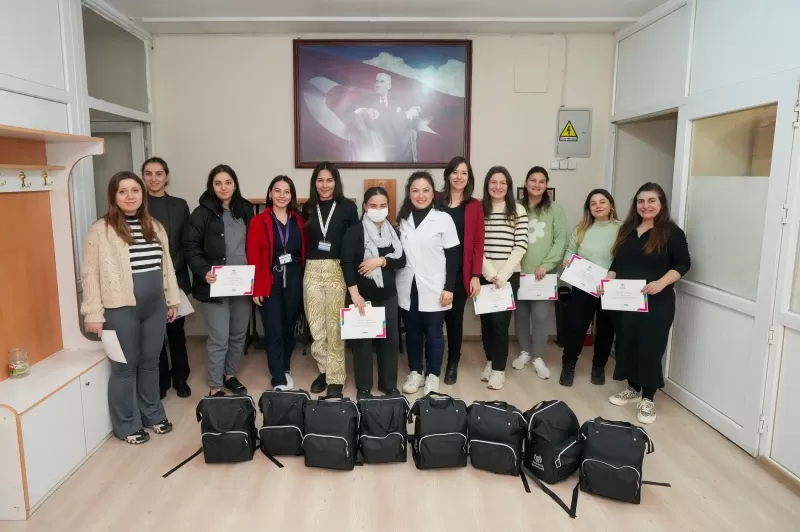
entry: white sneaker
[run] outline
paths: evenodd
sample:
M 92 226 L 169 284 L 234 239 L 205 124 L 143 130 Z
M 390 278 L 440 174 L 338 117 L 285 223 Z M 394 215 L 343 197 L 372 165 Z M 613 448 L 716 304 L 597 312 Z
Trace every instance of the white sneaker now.
M 417 392 L 419 388 L 425 384 L 425 378 L 419 373 L 413 370 L 407 377 L 403 385 L 402 389 L 403 393 L 409 394 L 413 394 Z
M 489 376 L 488 381 L 487 388 L 494 390 L 500 390 L 504 385 L 506 381 L 505 371 L 491 371 L 490 378 Z
M 641 391 L 637 391 L 629 386 L 624 390 L 618 393 L 611 396 L 608 400 L 613 404 L 619 406 L 623 406 L 633 402 L 637 402 L 642 399 L 642 395 Z
M 637 406 L 638 410 L 637 417 L 638 421 L 643 424 L 651 424 L 656 421 L 656 416 L 655 405 L 653 401 L 649 399 L 644 398 L 639 402 Z
M 489 380 L 490 376 L 492 373 L 492 364 L 491 362 L 487 362 L 482 372 L 481 377 L 481 381 L 486 382 Z
M 274 387 L 273 386 L 273 390 L 278 391 L 290 391 L 290 389 L 288 385 L 278 385 Z
M 424 396 L 431 392 L 438 392 L 439 388 L 439 377 L 430 373 L 424 381 Z
M 288 390 L 293 390 L 295 384 L 291 375 L 289 371 L 285 372 L 285 376 L 287 384 Z
M 519 356 L 512 361 L 512 367 L 515 369 L 520 370 L 524 368 L 528 363 L 532 359 L 529 353 L 525 351 L 521 351 Z
M 533 367 L 536 372 L 537 376 L 542 379 L 550 379 L 550 372 L 545 363 L 541 357 L 537 357 L 533 362 Z

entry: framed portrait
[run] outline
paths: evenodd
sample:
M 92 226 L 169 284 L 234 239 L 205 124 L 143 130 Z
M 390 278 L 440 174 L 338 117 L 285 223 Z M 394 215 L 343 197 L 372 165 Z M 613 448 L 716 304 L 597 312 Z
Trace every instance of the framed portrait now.
M 443 168 L 455 156 L 469 157 L 472 43 L 468 40 L 318 40 L 296 39 L 294 43 L 294 64 L 295 166 L 299 168 L 313 167 L 320 161 L 330 161 L 343 168 Z
M 552 201 L 555 201 L 555 188 L 553 187 L 548 187 L 547 189 L 547 193 Z M 516 193 L 518 202 L 521 198 L 522 200 L 524 191 L 524 187 L 517 187 Z

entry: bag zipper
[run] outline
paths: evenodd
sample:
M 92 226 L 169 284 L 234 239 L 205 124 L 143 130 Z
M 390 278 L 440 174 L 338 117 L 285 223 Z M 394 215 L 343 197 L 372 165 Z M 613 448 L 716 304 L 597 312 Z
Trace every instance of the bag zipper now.
M 550 405 L 532 414 L 529 422 L 528 423 L 528 436 L 530 436 L 530 434 L 532 426 L 532 422 L 535 416 L 536 415 L 544 411 L 557 404 L 561 403 L 560 399 L 559 401 L 556 401 Z
M 581 471 L 585 476 L 584 464 L 588 461 L 598 462 L 616 470 L 627 469 L 631 469 L 636 472 L 637 476 L 637 489 L 641 488 L 640 487 L 641 474 L 637 469 L 631 466 L 622 466 L 618 467 L 597 459 L 588 458 L 584 459 L 581 465 Z
M 345 447 L 346 455 L 349 459 L 349 445 L 348 441 L 344 437 L 328 435 L 318 434 L 309 433 L 304 436 L 301 442 L 301 446 L 303 446 L 306 438 L 310 436 L 335 439 L 341 440 L 345 443 Z
M 578 442 L 577 438 L 576 440 L 562 450 L 558 455 L 555 461 L 555 467 L 560 468 L 562 464 L 560 459 L 562 454 L 567 451 L 567 450 Z
M 400 437 L 402 441 L 401 442 L 402 448 L 405 449 L 405 439 L 401 433 L 397 432 L 391 432 L 382 437 L 369 435 L 362 435 L 358 438 L 364 438 L 373 439 L 384 440 L 391 436 L 395 435 Z
M 470 439 L 470 448 L 474 442 L 482 443 L 492 445 L 497 445 L 502 446 L 508 448 L 512 452 L 514 459 L 514 465 L 516 468 L 517 460 L 517 456 L 515 450 L 510 446 L 506 444 L 502 443 L 476 439 Z
M 371 398 L 366 398 L 358 400 L 358 402 L 377 401 L 401 400 L 405 402 L 407 407 L 410 409 L 410 405 L 408 401 L 405 397 L 375 397 Z
M 417 443 L 417 450 L 421 449 L 421 444 L 425 438 L 446 436 L 453 435 L 458 435 L 464 438 L 464 449 L 466 453 L 467 438 L 464 434 L 457 432 L 450 432 L 448 433 L 444 433 L 432 434 L 426 435 L 420 438 Z
M 491 405 L 483 404 L 482 406 L 502 412 L 508 412 L 508 410 L 505 410 L 499 407 L 498 407 Z M 516 410 L 511 410 L 512 413 L 520 416 L 523 420 L 523 422 L 525 421 L 522 413 L 515 409 Z M 479 403 L 477 402 L 473 402 L 472 405 L 479 405 Z
M 205 432 L 201 434 L 201 438 L 204 436 L 208 435 L 213 436 L 221 436 L 225 434 L 241 434 L 248 438 L 249 438 L 249 436 L 246 432 L 242 431 L 228 431 L 226 432 Z
M 275 425 L 271 426 L 263 426 L 259 428 L 259 432 L 262 430 L 271 429 L 292 428 L 296 430 L 300 433 L 301 437 L 303 436 L 302 431 L 297 426 L 293 425 Z

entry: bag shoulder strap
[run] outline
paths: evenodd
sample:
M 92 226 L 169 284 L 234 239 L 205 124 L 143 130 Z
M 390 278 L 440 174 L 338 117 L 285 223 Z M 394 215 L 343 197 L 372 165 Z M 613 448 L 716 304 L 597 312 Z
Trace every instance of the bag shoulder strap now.
M 579 481 L 576 485 L 573 491 L 573 495 L 571 505 L 567 506 L 561 498 L 551 490 L 537 477 L 526 467 L 522 466 L 522 472 L 529 478 L 546 494 L 564 510 L 573 520 L 576 516 L 577 499 L 579 488 Z

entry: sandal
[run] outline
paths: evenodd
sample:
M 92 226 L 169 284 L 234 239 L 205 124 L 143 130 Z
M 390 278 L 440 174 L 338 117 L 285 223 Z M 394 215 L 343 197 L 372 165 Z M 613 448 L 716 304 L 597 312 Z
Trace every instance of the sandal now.
M 145 443 L 149 441 L 150 437 L 148 433 L 144 429 L 140 429 L 140 430 L 124 438 L 124 442 L 125 441 L 130 444 L 137 445 Z
M 165 434 L 171 432 L 173 429 L 173 424 L 166 419 L 162 421 L 153 425 L 152 430 L 157 434 Z

